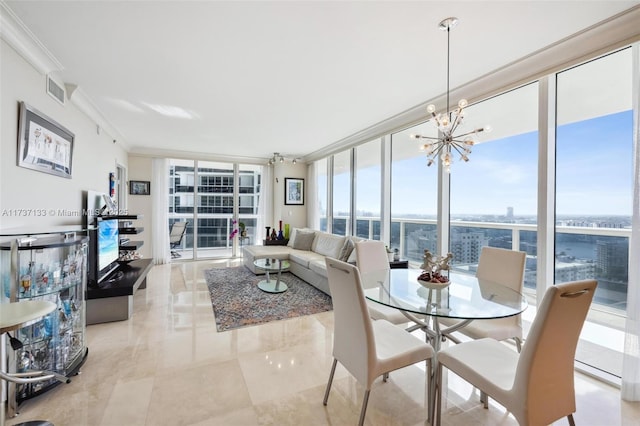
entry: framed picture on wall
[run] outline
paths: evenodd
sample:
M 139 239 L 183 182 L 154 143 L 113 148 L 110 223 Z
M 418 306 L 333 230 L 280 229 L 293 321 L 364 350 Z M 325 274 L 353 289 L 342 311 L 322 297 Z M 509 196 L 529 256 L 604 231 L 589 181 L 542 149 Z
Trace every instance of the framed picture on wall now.
M 129 183 L 129 193 L 132 195 L 150 195 L 150 181 L 137 181 L 131 180 Z
M 19 109 L 19 125 L 17 159 L 18 166 L 70 179 L 72 175 L 72 156 L 75 135 L 70 131 L 55 121 L 24 102 L 20 102 Z
M 298 178 L 285 178 L 285 205 L 304 205 L 304 179 Z

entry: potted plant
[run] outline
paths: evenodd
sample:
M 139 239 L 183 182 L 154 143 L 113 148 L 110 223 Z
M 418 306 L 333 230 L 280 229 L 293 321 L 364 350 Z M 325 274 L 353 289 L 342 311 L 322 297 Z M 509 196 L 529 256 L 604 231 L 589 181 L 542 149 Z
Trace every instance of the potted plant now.
M 388 257 L 388 259 L 390 262 L 394 260 L 394 254 L 390 247 L 386 246 L 385 246 Z
M 245 223 L 243 222 L 239 222 L 238 225 L 240 232 L 241 237 L 245 237 L 247 236 Z

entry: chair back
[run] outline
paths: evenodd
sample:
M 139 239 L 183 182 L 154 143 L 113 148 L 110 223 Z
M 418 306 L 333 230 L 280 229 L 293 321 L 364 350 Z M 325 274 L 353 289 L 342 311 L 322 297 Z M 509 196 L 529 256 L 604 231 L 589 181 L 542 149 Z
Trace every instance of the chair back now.
M 499 248 L 484 246 L 481 251 L 478 267 L 476 274 L 478 278 L 494 282 L 508 287 L 522 293 L 526 257 L 526 253 L 521 251 L 516 251 Z
M 170 245 L 177 245 L 181 243 L 183 237 L 187 227 L 188 223 L 187 221 L 179 221 L 173 223 L 170 232 Z
M 595 280 L 585 280 L 556 285 L 547 289 L 533 322 L 519 358 L 514 384 L 514 396 L 522 402 L 526 420 L 518 419 L 521 424 L 549 424 L 560 418 L 576 411 L 574 381 L 574 361 L 576 349 L 580 334 L 596 289 L 597 284 Z
M 368 385 L 369 371 L 376 358 L 374 334 L 362 287 L 358 268 L 342 261 L 326 257 L 325 260 L 334 313 L 334 332 L 333 355 L 361 384 Z
M 361 273 L 367 273 L 375 271 L 386 271 L 390 269 L 388 256 L 384 242 L 378 241 L 367 240 L 358 242 L 355 245 L 357 266 Z

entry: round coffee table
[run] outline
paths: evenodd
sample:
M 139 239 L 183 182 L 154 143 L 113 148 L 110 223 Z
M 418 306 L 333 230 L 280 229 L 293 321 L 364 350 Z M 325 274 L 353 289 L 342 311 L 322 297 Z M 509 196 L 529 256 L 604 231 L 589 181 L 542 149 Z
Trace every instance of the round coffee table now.
M 269 293 L 281 293 L 287 291 L 288 289 L 287 285 L 281 281 L 281 272 L 289 269 L 290 265 L 289 260 L 271 259 L 258 259 L 254 261 L 254 265 L 259 268 L 265 270 L 266 274 L 266 280 L 260 281 L 257 285 L 262 290 Z M 275 281 L 270 279 L 270 272 L 277 272 L 277 277 Z

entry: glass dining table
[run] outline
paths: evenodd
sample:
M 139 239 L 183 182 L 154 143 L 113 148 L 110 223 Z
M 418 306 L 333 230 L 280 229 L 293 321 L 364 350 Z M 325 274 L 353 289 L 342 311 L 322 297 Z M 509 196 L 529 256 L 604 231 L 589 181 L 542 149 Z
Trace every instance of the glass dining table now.
M 370 300 L 402 311 L 408 319 L 416 324 L 408 330 L 422 329 L 437 353 L 440 348 L 441 342 L 449 335 L 467 325 L 472 321 L 510 317 L 522 313 L 528 306 L 526 298 L 520 293 L 500 284 L 480 279 L 472 275 L 451 272 L 448 284 L 418 282 L 418 276 L 423 272 L 418 269 L 391 269 L 387 271 L 379 271 L 361 274 L 365 297 Z M 444 318 L 456 320 L 453 325 L 441 327 L 440 320 Z

